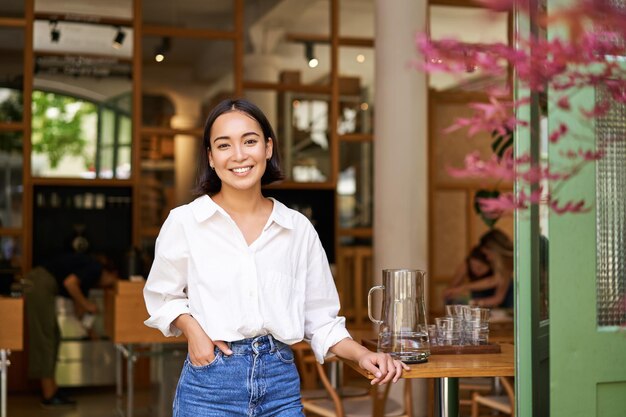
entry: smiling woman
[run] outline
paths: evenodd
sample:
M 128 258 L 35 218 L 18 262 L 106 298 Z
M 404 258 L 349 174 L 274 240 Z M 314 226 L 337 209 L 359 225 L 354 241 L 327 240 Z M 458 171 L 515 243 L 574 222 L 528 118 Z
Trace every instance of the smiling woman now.
M 222 189 L 223 181 L 228 181 L 228 176 L 221 178 L 220 172 L 227 174 L 228 170 L 236 168 L 240 171 L 236 174 L 248 174 L 240 168 L 254 168 L 258 163 L 262 164 L 256 171 L 260 177 L 258 193 L 260 193 L 260 186 L 273 183 L 284 178 L 280 166 L 280 157 L 278 151 L 276 136 L 272 127 L 266 117 L 257 107 L 246 101 L 240 100 L 236 101 L 226 100 L 215 107 L 208 117 L 205 127 L 203 145 L 207 152 L 207 157 L 202 156 L 201 166 L 204 170 L 201 176 L 197 193 L 202 194 L 215 195 Z M 257 155 L 254 151 L 262 153 Z
M 143 293 L 150 318 L 144 323 L 161 330 L 166 337 L 184 333 L 188 341 L 188 355 L 178 385 L 174 402 L 174 415 L 178 417 L 201 415 L 247 415 L 252 407 L 256 416 L 303 417 L 298 375 L 290 345 L 308 339 L 318 361 L 322 363 L 329 352 L 358 363 L 360 367 L 375 375 L 372 383 L 382 384 L 398 380 L 405 365 L 384 353 L 374 353 L 352 340 L 345 327 L 345 318 L 338 316 L 339 300 L 326 255 L 311 222 L 302 214 L 273 199 L 264 198 L 260 184 L 269 184 L 283 178 L 279 163 L 277 139 L 265 115 L 253 104 L 244 100 L 224 100 L 209 113 L 204 134 L 205 157 L 199 191 L 202 195 L 191 203 L 172 210 L 160 231 L 153 264 Z

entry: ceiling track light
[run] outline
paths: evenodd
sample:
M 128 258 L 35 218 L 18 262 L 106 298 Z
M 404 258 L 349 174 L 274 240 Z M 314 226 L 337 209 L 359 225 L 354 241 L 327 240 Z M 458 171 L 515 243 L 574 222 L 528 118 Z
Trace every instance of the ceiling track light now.
M 310 68 L 314 68 L 318 66 L 319 62 L 317 58 L 315 57 L 314 52 L 314 44 L 311 42 L 305 42 L 305 55 L 308 65 Z
M 58 24 L 57 20 L 51 20 L 49 21 L 50 29 L 50 39 L 52 43 L 58 43 L 60 39 L 60 35 L 61 35 L 60 31 L 58 28 Z
M 126 36 L 126 34 L 118 25 L 117 30 L 117 32 L 115 36 L 112 44 L 113 48 L 118 49 L 120 49 L 122 46 Z
M 169 37 L 163 37 L 161 43 L 155 48 L 154 57 L 155 61 L 157 62 L 161 62 L 166 59 L 165 58 L 166 54 L 170 49 L 171 45 L 171 41 Z

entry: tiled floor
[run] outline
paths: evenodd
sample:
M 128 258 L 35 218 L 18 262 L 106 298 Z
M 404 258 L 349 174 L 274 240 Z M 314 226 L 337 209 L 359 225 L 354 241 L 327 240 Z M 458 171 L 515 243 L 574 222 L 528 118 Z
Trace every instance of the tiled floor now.
M 89 389 L 69 390 L 68 394 L 77 401 L 77 406 L 73 408 L 55 409 L 43 409 L 39 403 L 39 398 L 33 395 L 14 394 L 8 396 L 7 407 L 7 417 L 118 417 L 122 415 L 117 410 L 117 399 L 114 388 L 108 388 Z M 158 410 L 154 408 L 154 403 L 151 399 L 150 392 L 138 391 L 135 396 L 135 404 L 133 417 L 155 417 L 159 416 L 166 417 L 171 416 L 171 410 Z M 126 404 L 125 399 L 121 405 L 125 411 Z

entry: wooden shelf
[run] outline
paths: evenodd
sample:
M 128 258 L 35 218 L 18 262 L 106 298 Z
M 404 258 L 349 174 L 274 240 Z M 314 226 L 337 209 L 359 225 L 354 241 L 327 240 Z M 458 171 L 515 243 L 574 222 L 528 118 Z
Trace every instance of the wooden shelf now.
M 371 238 L 373 235 L 373 230 L 371 227 L 367 228 L 363 227 L 361 228 L 340 228 L 338 232 L 339 236 L 361 237 L 366 238 Z
M 102 186 L 117 187 L 129 187 L 133 185 L 133 181 L 129 179 L 90 179 L 76 178 L 36 177 L 31 180 L 32 185 L 70 186 L 89 186 L 98 187 Z
M 347 134 L 339 135 L 339 140 L 343 142 L 373 142 L 374 138 L 373 134 L 351 133 L 353 134 Z
M 327 182 L 323 183 L 317 182 L 302 182 L 284 181 L 284 182 L 272 184 L 263 187 L 269 189 L 302 189 L 327 190 L 331 190 L 335 189 L 335 184 Z
M 204 134 L 204 129 L 199 127 L 198 128 L 184 129 L 178 129 L 169 127 L 155 126 L 140 126 L 140 132 L 141 136 L 157 135 L 162 136 L 188 135 L 193 136 L 198 136 L 202 137 Z

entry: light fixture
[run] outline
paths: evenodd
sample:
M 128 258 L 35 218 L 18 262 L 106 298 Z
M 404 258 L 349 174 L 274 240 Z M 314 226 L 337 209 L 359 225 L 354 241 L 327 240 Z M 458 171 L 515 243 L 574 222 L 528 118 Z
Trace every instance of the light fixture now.
M 52 20 L 49 22 L 50 26 L 50 38 L 52 43 L 58 43 L 60 39 L 60 31 L 58 28 L 58 23 L 56 20 Z
M 319 62 L 317 58 L 316 59 L 314 55 L 313 46 L 314 46 L 312 42 L 306 42 L 305 45 L 305 56 L 307 60 L 309 68 L 314 68 L 318 66 Z
M 118 49 L 122 47 L 126 34 L 124 31 L 122 31 L 121 27 L 117 26 L 117 32 L 115 36 L 112 44 L 113 48 Z
M 170 42 L 170 38 L 168 37 L 163 37 L 161 42 L 155 49 L 155 53 L 154 57 L 156 62 L 161 62 L 166 59 L 165 58 L 165 54 L 169 51 L 171 45 Z
M 356 61 L 359 63 L 364 63 L 365 61 L 365 55 L 363 54 L 358 54 L 356 57 Z

